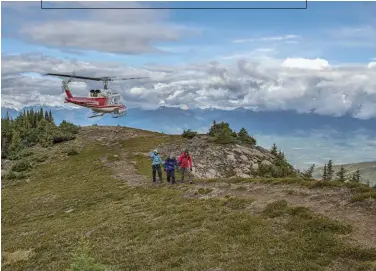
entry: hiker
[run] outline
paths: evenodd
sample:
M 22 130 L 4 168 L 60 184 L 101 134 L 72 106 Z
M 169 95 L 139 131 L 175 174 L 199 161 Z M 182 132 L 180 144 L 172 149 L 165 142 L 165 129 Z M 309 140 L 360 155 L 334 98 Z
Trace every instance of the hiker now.
M 192 184 L 192 158 L 189 153 L 188 149 L 185 149 L 179 157 L 178 160 L 178 164 L 180 168 L 181 176 L 181 183 L 184 183 L 184 176 L 187 175 L 188 175 L 189 179 L 189 183 Z
M 172 182 L 170 183 L 175 184 L 175 170 L 177 167 L 177 160 L 175 156 L 171 153 L 167 159 L 165 161 L 164 165 L 167 176 L 167 182 L 170 182 L 170 179 Z
M 156 172 L 158 172 L 159 182 L 162 182 L 162 175 L 161 164 L 163 164 L 163 162 L 160 155 L 159 156 L 158 150 L 154 150 L 151 155 L 152 161 L 152 169 L 153 183 L 157 182 L 156 181 Z

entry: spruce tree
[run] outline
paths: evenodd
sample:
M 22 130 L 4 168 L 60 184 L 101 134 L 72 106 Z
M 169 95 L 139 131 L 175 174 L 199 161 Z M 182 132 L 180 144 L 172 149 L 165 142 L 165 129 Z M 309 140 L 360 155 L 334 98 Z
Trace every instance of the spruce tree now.
M 333 165 L 333 164 L 332 160 L 329 160 L 327 166 L 327 178 L 328 180 L 332 180 L 334 172 Z
M 328 180 L 327 167 L 327 166 L 325 163 L 323 170 L 322 180 L 324 180 L 324 181 Z
M 337 173 L 336 176 L 337 174 L 337 180 L 341 182 L 345 182 L 346 178 L 345 176 L 346 172 L 346 171 L 343 165 L 342 165 L 340 169 Z
M 277 156 L 278 152 L 278 151 L 277 147 L 275 143 L 273 143 L 272 147 L 270 152 L 271 152 L 272 155 Z
M 302 177 L 305 179 L 309 179 L 308 180 L 313 178 L 313 173 L 315 166 L 315 164 L 312 164 L 309 168 L 302 173 Z
M 43 108 L 40 108 L 38 116 L 38 121 L 42 120 L 44 117 L 44 115 Z
M 21 139 L 20 134 L 17 129 L 13 129 L 12 134 L 11 142 L 10 147 L 9 146 L 11 152 L 15 152 L 19 150 L 21 147 Z
M 49 114 L 47 115 L 49 115 L 49 119 L 50 123 L 54 124 L 54 121 L 51 110 L 49 110 Z
M 360 171 L 358 168 L 356 171 L 352 176 L 351 181 L 354 182 L 360 182 Z

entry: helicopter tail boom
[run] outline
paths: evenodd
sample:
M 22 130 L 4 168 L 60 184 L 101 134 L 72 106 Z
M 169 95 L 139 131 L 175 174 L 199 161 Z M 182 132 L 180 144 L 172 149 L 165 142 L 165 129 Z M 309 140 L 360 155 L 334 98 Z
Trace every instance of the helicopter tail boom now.
M 67 99 L 69 99 L 73 98 L 73 96 L 70 90 L 69 89 L 68 85 L 70 81 L 70 80 L 66 81 L 63 81 L 62 84 L 62 88 L 63 92 L 65 92 L 67 96 Z
M 74 98 L 73 97 L 73 96 L 70 91 L 69 89 L 65 89 L 65 93 L 66 93 L 68 99 Z

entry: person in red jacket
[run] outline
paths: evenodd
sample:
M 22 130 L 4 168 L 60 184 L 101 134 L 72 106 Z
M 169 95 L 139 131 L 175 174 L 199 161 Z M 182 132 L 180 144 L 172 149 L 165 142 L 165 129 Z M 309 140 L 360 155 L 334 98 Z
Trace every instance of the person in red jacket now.
M 179 156 L 178 160 L 178 164 L 180 167 L 181 179 L 181 183 L 184 183 L 184 179 L 185 175 L 188 175 L 189 179 L 189 183 L 192 184 L 192 158 L 190 155 L 188 150 L 187 149 Z

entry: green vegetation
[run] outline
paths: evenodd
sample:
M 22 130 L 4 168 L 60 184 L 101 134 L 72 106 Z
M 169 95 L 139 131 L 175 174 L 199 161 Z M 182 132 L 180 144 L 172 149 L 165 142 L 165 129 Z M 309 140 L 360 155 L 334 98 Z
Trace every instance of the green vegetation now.
M 209 139 L 213 142 L 220 144 L 242 143 L 245 144 L 256 145 L 256 139 L 255 139 L 251 136 L 250 136 L 245 128 L 241 128 L 241 129 L 238 134 L 230 128 L 229 124 L 224 122 L 216 123 L 216 121 L 214 121 L 212 126 L 210 128 L 208 134 L 211 138 Z
M 284 206 L 291 217 L 286 224 L 251 214 L 246 208 L 253 199 L 228 197 L 221 199 L 210 199 L 184 198 L 181 191 L 164 186 L 158 187 L 127 187 L 123 181 L 111 178 L 111 170 L 100 163 L 100 157 L 109 155 L 118 151 L 118 147 L 107 147 L 89 144 L 77 156 L 65 156 L 62 160 L 40 166 L 33 171 L 35 181 L 15 187 L 3 189 L 2 206 L 2 227 L 3 251 L 11 252 L 20 249 L 35 248 L 36 255 L 30 260 L 17 262 L 10 265 L 3 265 L 3 270 L 21 270 L 30 269 L 53 270 L 103 270 L 107 269 L 118 270 L 204 270 L 212 268 L 221 268 L 227 270 L 257 270 L 261 265 L 264 270 L 323 270 L 343 255 L 352 260 L 350 268 L 354 269 L 376 260 L 374 251 L 351 246 L 338 239 L 337 234 L 350 231 L 347 227 L 327 219 L 311 215 L 308 211 Z M 149 148 L 140 143 L 143 141 L 138 138 L 129 140 L 140 145 L 128 145 L 129 141 L 124 142 L 124 146 L 141 151 Z M 76 248 L 83 236 L 87 236 L 87 243 Z M 168 137 L 163 135 L 161 139 L 150 138 L 146 141 L 164 141 Z M 269 261 L 272 254 L 274 261 Z
M 348 181 L 352 183 L 360 183 L 361 176 L 360 174 L 360 170 L 358 169 L 352 174 L 351 175 L 347 174 L 347 171 L 344 165 L 340 166 L 336 173 L 336 177 L 334 180 L 333 176 L 335 171 L 334 168 L 335 167 L 332 160 L 329 160 L 327 164 L 325 164 L 323 168 L 323 172 L 321 180 L 324 181 L 335 181 L 344 182 Z M 312 174 L 314 170 L 314 168 L 313 167 L 312 170 Z
M 332 160 L 329 160 L 327 166 L 327 178 L 324 180 L 330 180 L 328 181 L 332 180 L 334 172 L 333 165 L 333 164 Z
M 353 202 L 363 201 L 367 199 L 376 199 L 376 192 L 374 191 L 368 191 L 370 192 L 365 192 L 354 195 L 351 200 Z
M 289 207 L 285 200 L 281 200 L 268 204 L 263 211 L 263 215 L 272 218 L 288 215 L 288 220 L 286 224 L 288 230 L 293 231 L 309 231 L 317 233 L 319 238 L 321 233 L 326 233 L 330 232 L 334 234 L 347 234 L 351 233 L 352 229 L 349 225 L 346 225 L 334 220 L 331 220 L 323 216 L 314 213 L 308 209 L 304 207 Z M 314 240 L 315 246 L 319 246 L 318 240 Z
M 195 192 L 199 195 L 203 195 L 211 193 L 213 190 L 209 188 L 199 188 L 197 192 Z
M 297 206 L 288 206 L 287 202 L 282 201 L 269 204 L 261 214 L 253 214 L 249 209 L 253 202 L 250 197 L 214 196 L 211 188 L 197 188 L 197 195 L 210 195 L 210 197 L 186 196 L 185 192 L 195 187 L 185 185 L 129 186 L 123 181 L 112 177 L 114 172 L 101 161 L 104 156 L 107 162 L 121 161 L 120 154 L 125 154 L 130 160 L 135 161 L 138 173 L 151 177 L 151 161 L 145 154 L 158 146 L 175 143 L 186 143 L 188 138 L 141 132 L 139 136 L 122 141 L 117 145 L 104 145 L 88 141 L 79 152 L 73 146 L 73 142 L 67 142 L 66 154 L 72 151 L 75 155 L 63 155 L 28 171 L 34 160 L 44 161 L 49 158 L 43 153 L 31 152 L 24 148 L 20 159 L 14 162 L 12 174 L 30 174 L 32 181 L 15 186 L 7 186 L 2 189 L 2 252 L 34 249 L 35 253 L 31 259 L 2 265 L 2 270 L 195 270 L 208 270 L 218 268 L 225 270 L 325 270 L 341 260 L 351 260 L 345 264 L 349 270 L 364 270 L 375 265 L 376 255 L 375 249 L 363 249 L 345 242 L 339 235 L 351 233 L 351 227 L 315 214 L 305 208 Z M 343 187 L 348 186 L 362 195 L 370 192 L 361 183 L 325 182 L 317 182 L 296 176 L 281 178 L 226 179 L 220 181 L 237 183 L 256 182 L 303 185 L 314 188 L 314 184 Z M 276 148 L 276 166 L 285 166 L 286 160 L 282 152 Z M 74 134 L 74 126 L 63 124 L 60 132 Z M 219 180 L 197 180 L 196 182 L 213 182 Z M 59 147 L 52 145 L 51 150 Z
M 306 180 L 312 180 L 313 176 L 311 175 L 313 175 L 313 171 L 314 171 L 315 166 L 314 164 L 312 165 L 306 170 L 301 174 L 301 177 Z
M 197 132 L 193 131 L 190 129 L 186 130 L 184 130 L 182 134 L 183 137 L 186 138 L 192 139 L 193 138 L 197 135 Z
M 351 181 L 354 182 L 360 182 L 360 178 L 361 178 L 360 174 L 360 170 L 358 168 L 353 175 L 351 177 Z
M 6 117 L 1 119 L 2 127 L 1 135 L 2 145 L 2 159 L 14 160 L 11 166 L 2 176 L 6 185 L 12 184 L 16 184 L 19 182 L 7 182 L 7 180 L 21 180 L 29 177 L 31 171 L 36 164 L 40 164 L 48 159 L 48 148 L 58 143 L 75 139 L 79 129 L 76 125 L 63 121 L 59 126 L 55 125 L 51 111 L 48 112 L 41 109 L 38 111 L 30 110 L 26 110 L 14 119 L 10 118 L 7 112 Z M 72 148 L 66 152 L 69 155 L 76 155 L 78 152 Z
M 284 154 L 280 149 L 279 152 L 275 144 L 273 144 L 271 151 L 272 153 L 276 153 L 275 158 L 272 162 L 268 163 L 259 163 L 257 168 L 256 170 L 252 169 L 251 168 L 251 172 L 252 176 L 256 177 L 269 178 L 280 178 L 293 177 L 297 177 L 297 174 L 295 170 L 292 165 L 288 163 Z
M 337 180 L 341 182 L 345 182 L 346 178 L 346 175 L 345 177 L 346 172 L 343 166 L 342 165 L 340 169 L 336 174 L 337 176 Z
M 95 264 L 95 259 L 90 256 L 91 252 L 90 249 L 90 245 L 88 241 L 84 239 L 82 239 L 79 243 L 79 245 L 72 254 L 73 258 L 69 271 L 107 271 L 108 269 L 103 265 L 96 263 Z
M 79 127 L 75 126 L 74 124 L 63 121 L 59 126 L 55 125 L 51 111 L 45 113 L 42 108 L 38 111 L 30 110 L 26 110 L 14 119 L 10 118 L 7 112 L 6 118 L 1 119 L 2 158 L 17 160 L 22 158 L 22 156 L 27 156 L 24 152 L 25 148 L 37 145 L 38 144 L 43 147 L 47 147 L 52 145 L 58 143 L 75 139 L 75 134 L 78 134 Z

